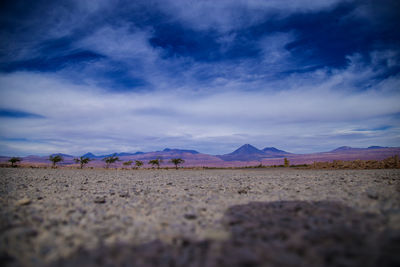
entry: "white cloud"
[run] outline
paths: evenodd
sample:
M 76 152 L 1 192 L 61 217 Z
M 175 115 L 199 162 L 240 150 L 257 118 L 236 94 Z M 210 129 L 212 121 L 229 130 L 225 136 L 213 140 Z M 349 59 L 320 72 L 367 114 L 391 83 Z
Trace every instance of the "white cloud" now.
M 175 18 L 194 28 L 199 30 L 214 29 L 223 32 L 247 27 L 257 23 L 262 20 L 272 13 L 278 13 L 282 17 L 287 16 L 295 12 L 307 12 L 320 10 L 329 8 L 340 2 L 344 2 L 347 0 L 325 0 L 321 1 L 305 0 L 270 0 L 266 1 L 262 0 L 237 0 L 239 1 L 223 0 L 216 1 L 208 0 L 199 1 L 175 0 L 169 0 L 165 1 L 160 1 L 159 5 L 165 11 Z
M 151 36 L 150 32 L 137 29 L 136 29 L 127 25 L 120 27 L 116 27 L 106 26 L 99 29 L 94 33 L 75 44 L 78 47 L 86 47 L 97 52 L 110 57 L 116 60 L 122 60 L 126 61 L 137 60 L 145 60 L 152 61 L 158 57 L 158 52 L 153 48 L 152 48 L 148 42 Z
M 4 109 L 15 109 L 42 115 L 45 119 L 19 119 L 1 118 L 0 136 L 2 140 L 0 146 L 2 154 L 14 148 L 24 153 L 59 151 L 70 153 L 152 150 L 175 146 L 198 149 L 210 153 L 225 153 L 242 143 L 253 143 L 259 146 L 273 145 L 296 152 L 321 151 L 328 147 L 339 145 L 398 145 L 400 141 L 399 124 L 400 77 L 393 76 L 383 82 L 372 78 L 381 72 L 373 65 L 366 65 L 355 56 L 347 69 L 331 71 L 320 70 L 306 74 L 294 74 L 284 79 L 250 83 L 252 90 L 244 90 L 245 81 L 227 79 L 223 82 L 210 83 L 204 92 L 188 87 L 175 89 L 173 84 L 166 90 L 162 87 L 153 91 L 116 93 L 95 86 L 75 84 L 56 74 L 30 73 L 23 72 L 0 75 L 0 107 Z M 366 88 L 361 89 L 356 86 L 367 82 L 371 84 Z M 373 130 L 384 126 L 391 126 L 384 130 Z M 6 141 L 14 138 L 30 141 Z M 40 146 L 43 151 L 31 151 Z M 363 132 L 356 129 L 368 129 Z

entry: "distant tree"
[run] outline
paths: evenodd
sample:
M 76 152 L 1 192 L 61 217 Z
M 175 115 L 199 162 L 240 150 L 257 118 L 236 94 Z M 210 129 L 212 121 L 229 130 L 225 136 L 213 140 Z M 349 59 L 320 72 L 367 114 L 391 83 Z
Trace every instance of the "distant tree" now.
M 144 162 L 143 164 L 143 161 L 137 160 L 135 160 L 135 165 L 137 168 L 141 168 L 139 167 L 143 166 Z
M 284 158 L 284 167 L 289 167 L 290 165 L 290 163 L 288 159 L 286 158 Z
M 91 159 L 87 157 L 82 156 L 79 158 L 75 158 L 74 160 L 75 162 L 80 164 L 80 168 L 82 169 L 84 165 L 88 164 L 91 160 Z
M 127 166 L 131 166 L 133 162 L 134 161 L 131 160 L 124 162 L 123 165 L 129 167 Z
M 185 162 L 183 159 L 179 158 L 172 158 L 170 162 L 174 164 L 176 169 L 178 169 L 178 165 L 179 165 Z
M 106 157 L 102 160 L 105 161 L 106 165 L 106 168 L 109 168 L 109 166 L 117 161 L 119 161 L 119 157 L 116 156 L 116 154 L 111 155 L 113 156 Z
M 8 160 L 11 164 L 12 167 L 16 167 L 16 165 L 14 165 L 18 162 L 21 162 L 21 158 L 17 157 L 12 157 L 12 158 Z
M 164 161 L 160 158 L 156 158 L 158 159 L 151 160 L 147 163 L 151 164 L 154 168 L 154 166 L 157 166 L 157 170 L 158 169 L 160 168 L 160 164 Z
M 51 155 L 50 154 L 49 159 L 52 163 L 52 167 L 55 168 L 57 163 L 62 161 L 64 160 L 62 156 L 60 155 Z

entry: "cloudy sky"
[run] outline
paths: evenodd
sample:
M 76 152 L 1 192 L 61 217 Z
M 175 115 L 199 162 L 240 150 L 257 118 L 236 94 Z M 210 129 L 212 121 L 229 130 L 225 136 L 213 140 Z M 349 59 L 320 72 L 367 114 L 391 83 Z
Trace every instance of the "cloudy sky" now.
M 13 1 L 1 1 L 0 13 L 0 155 L 46 155 L 57 152 L 79 155 L 89 151 L 94 153 L 150 151 L 172 148 L 195 149 L 201 152 L 215 154 L 229 153 L 242 144 L 249 143 L 259 147 L 274 146 L 291 152 L 306 153 L 330 150 L 343 145 L 362 147 L 373 145 L 400 146 L 400 2 L 395 0 L 368 1 L 334 0 L 203 0 L 68 1 Z

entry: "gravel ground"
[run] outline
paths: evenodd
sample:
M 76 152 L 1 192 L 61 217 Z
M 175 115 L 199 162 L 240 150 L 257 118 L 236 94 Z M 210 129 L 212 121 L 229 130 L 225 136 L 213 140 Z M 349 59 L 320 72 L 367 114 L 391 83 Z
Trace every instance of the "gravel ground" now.
M 110 266 L 114 265 L 155 266 L 400 266 L 400 170 L 306 170 L 284 169 L 224 170 L 107 170 L 37 169 L 1 168 L 0 173 L 0 260 L 7 266 Z

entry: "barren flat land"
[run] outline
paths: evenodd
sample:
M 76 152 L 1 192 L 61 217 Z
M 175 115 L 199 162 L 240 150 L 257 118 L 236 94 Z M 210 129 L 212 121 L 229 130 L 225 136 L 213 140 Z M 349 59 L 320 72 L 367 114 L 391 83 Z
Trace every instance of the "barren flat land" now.
M 309 170 L 295 169 L 177 170 L 34 169 L 22 168 L 1 168 L 0 173 L 1 214 L 0 219 L 0 258 L 5 266 L 220 266 L 400 266 L 400 170 Z

